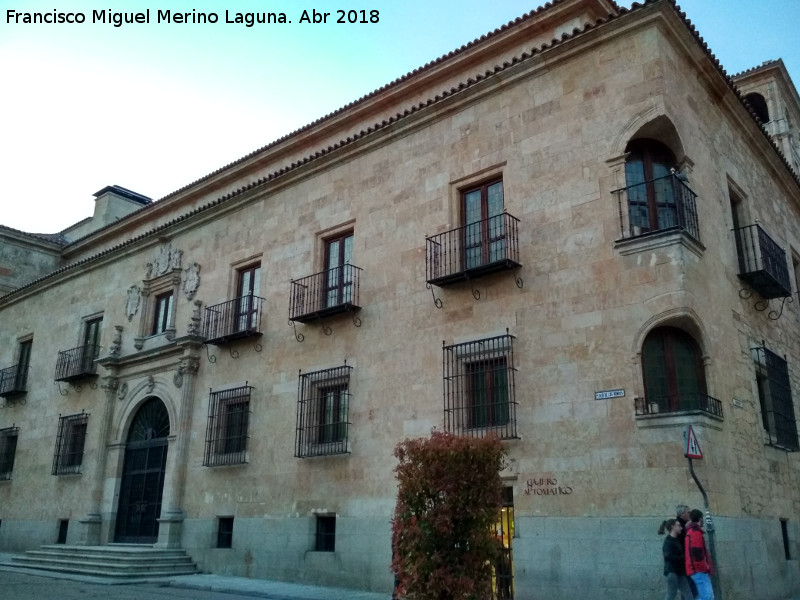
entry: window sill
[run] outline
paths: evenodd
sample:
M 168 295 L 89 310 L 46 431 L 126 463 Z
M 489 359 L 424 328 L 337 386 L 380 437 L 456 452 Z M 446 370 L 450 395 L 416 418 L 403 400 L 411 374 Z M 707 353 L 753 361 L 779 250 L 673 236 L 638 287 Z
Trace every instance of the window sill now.
M 723 418 L 711 414 L 704 411 L 682 411 L 678 412 L 664 413 L 648 415 L 639 415 L 635 416 L 636 424 L 637 428 L 643 429 L 648 428 L 661 428 L 684 427 L 689 424 L 703 426 L 711 429 L 722 430 Z
M 249 460 L 246 459 L 242 460 L 238 460 L 234 462 L 215 462 L 211 464 L 205 464 L 202 466 L 209 468 L 215 469 L 219 468 L 234 467 L 240 467 L 249 465 Z M 215 455 L 215 460 L 223 460 L 224 455 Z
M 778 452 L 785 453 L 789 453 L 798 452 L 798 448 L 793 448 L 787 447 L 777 442 L 776 436 L 772 435 L 767 430 L 762 430 L 763 440 L 764 446 L 772 449 Z
M 619 252 L 623 256 L 657 249 L 677 245 L 681 245 L 688 249 L 699 257 L 702 257 L 706 247 L 684 230 L 674 229 L 669 230 L 659 231 L 653 232 L 630 238 L 620 239 L 615 242 L 615 247 Z

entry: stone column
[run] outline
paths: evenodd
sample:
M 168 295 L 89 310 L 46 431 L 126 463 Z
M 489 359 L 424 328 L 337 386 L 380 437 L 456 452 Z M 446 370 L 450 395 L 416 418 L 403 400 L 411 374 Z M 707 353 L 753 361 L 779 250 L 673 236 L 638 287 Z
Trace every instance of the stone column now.
M 100 428 L 101 435 L 97 450 L 97 457 L 93 471 L 89 475 L 87 483 L 89 487 L 88 491 L 91 496 L 90 508 L 87 514 L 79 520 L 81 527 L 79 534 L 78 545 L 101 545 L 101 537 L 102 515 L 101 509 L 103 498 L 104 481 L 107 462 L 107 445 L 119 382 L 117 378 L 113 375 L 103 377 L 101 385 L 105 395 Z
M 172 469 L 168 469 L 168 476 L 164 486 L 161 515 L 159 519 L 159 534 L 156 548 L 181 548 L 181 529 L 185 514 L 182 508 L 188 457 L 188 449 L 190 438 L 196 376 L 199 366 L 199 359 L 192 343 L 178 365 L 173 380 L 174 384 L 182 391 L 178 419 L 174 432 L 174 442 L 170 443 L 168 454 L 168 464 L 172 462 Z

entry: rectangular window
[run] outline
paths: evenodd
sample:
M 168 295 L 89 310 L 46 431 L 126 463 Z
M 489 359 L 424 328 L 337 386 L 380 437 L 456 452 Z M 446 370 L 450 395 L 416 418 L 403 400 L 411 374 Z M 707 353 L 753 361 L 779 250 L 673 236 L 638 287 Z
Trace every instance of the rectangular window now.
M 60 417 L 52 470 L 52 475 L 75 474 L 80 473 L 83 457 L 89 415 L 85 413 Z
M 88 346 L 99 346 L 100 342 L 101 333 L 102 317 L 90 319 L 85 321 L 84 328 L 83 345 Z
M 506 246 L 505 223 L 503 219 L 503 210 L 504 204 L 502 180 L 496 180 L 462 192 L 462 215 L 464 226 L 464 256 L 466 269 L 471 269 L 502 260 L 506 257 Z
M 329 515 L 320 515 L 316 517 L 315 550 L 319 552 L 335 552 L 336 517 Z
M 443 347 L 443 362 L 445 431 L 479 437 L 492 433 L 504 439 L 516 438 L 516 406 L 514 390 L 513 337 L 509 334 Z
M 30 362 L 32 347 L 32 338 L 21 342 L 20 341 L 18 367 L 18 378 L 22 381 L 20 389 L 25 389 Z
M 260 304 L 257 300 L 260 288 L 261 268 L 260 263 L 249 266 L 238 271 L 237 297 L 238 301 L 236 316 L 237 327 L 237 331 L 243 331 L 249 329 L 258 329 L 259 321 L 258 316 Z
M 467 394 L 467 407 L 468 427 L 475 428 L 494 427 L 507 425 L 509 420 L 508 389 L 508 369 L 505 356 L 499 358 L 469 363 L 465 366 L 469 373 L 469 388 Z
M 300 374 L 297 407 L 297 431 L 295 439 L 295 457 L 302 458 L 335 454 L 343 454 L 347 452 L 348 414 L 350 403 L 350 367 L 344 365 L 336 368 Z
M 234 517 L 219 517 L 218 521 L 217 548 L 232 548 L 233 527 Z
M 152 335 L 164 333 L 169 327 L 172 321 L 173 303 L 173 292 L 171 291 L 156 296 L 155 301 L 154 319 L 152 331 Z
M 67 544 L 67 539 L 68 534 L 69 520 L 67 519 L 60 519 L 59 522 L 59 528 L 57 540 L 56 544 Z
M 780 519 L 782 538 L 785 558 L 787 561 L 791 559 L 790 545 L 789 541 L 788 528 L 788 521 L 785 519 Z
M 325 265 L 326 273 L 326 307 L 337 306 L 351 302 L 353 298 L 353 271 L 350 265 L 353 255 L 353 233 L 349 232 L 334 238 L 326 240 L 326 261 Z
M 236 464 L 242 464 L 247 462 L 247 446 L 250 409 L 250 401 L 252 386 L 245 385 L 237 388 L 216 392 L 210 392 L 208 421 L 205 447 L 204 466 L 220 466 Z
M 753 348 L 753 354 L 756 367 L 756 376 L 757 390 L 762 417 L 762 424 L 769 438 L 769 444 L 793 451 L 800 449 L 787 364 L 785 360 L 765 347 Z
M 12 475 L 15 459 L 19 428 L 13 426 L 4 429 L 0 429 L 0 480 L 10 480 Z
M 86 320 L 84 326 L 83 345 L 85 350 L 84 357 L 87 369 L 92 367 L 92 362 L 99 356 L 101 335 L 102 317 Z
M 352 367 L 345 365 L 340 367 L 302 374 L 300 375 L 298 395 L 297 426 L 295 456 L 301 458 L 344 453 L 348 452 L 347 443 L 349 422 L 348 417 L 350 399 L 349 382 Z

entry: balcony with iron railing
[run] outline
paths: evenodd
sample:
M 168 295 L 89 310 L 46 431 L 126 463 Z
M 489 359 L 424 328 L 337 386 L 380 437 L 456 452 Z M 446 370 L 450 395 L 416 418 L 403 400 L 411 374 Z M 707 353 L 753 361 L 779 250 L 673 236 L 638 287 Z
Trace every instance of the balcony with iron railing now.
M 705 413 L 721 419 L 724 415 L 721 401 L 701 392 L 674 395 L 639 397 L 634 399 L 635 411 L 636 416 L 644 416 L 663 415 L 683 413 Z
M 54 380 L 68 382 L 94 376 L 96 375 L 96 366 L 95 359 L 99 356 L 100 346 L 91 344 L 81 346 L 65 351 L 59 351 Z
M 674 172 L 668 175 L 614 190 L 611 193 L 617 196 L 621 237 L 625 239 L 671 231 L 685 232 L 699 242 L 700 238 L 696 202 L 697 196 L 680 174 Z
M 203 321 L 202 336 L 206 344 L 219 345 L 240 339 L 261 336 L 261 325 L 262 311 L 264 299 L 254 295 L 247 295 L 211 306 L 206 307 Z
M 755 289 L 764 299 L 783 298 L 791 295 L 791 286 L 787 259 L 784 251 L 766 232 L 758 223 L 734 229 L 739 265 L 739 277 Z
M 27 367 L 22 367 L 18 364 L 10 367 L 0 370 L 0 397 L 8 398 L 27 393 L 27 382 L 28 372 Z
M 361 268 L 350 264 L 345 264 L 305 277 L 291 281 L 290 300 L 290 321 L 306 323 L 337 314 L 347 312 L 357 311 L 361 309 L 359 297 Z
M 497 272 L 521 267 L 519 255 L 518 219 L 506 212 L 441 233 L 426 238 L 426 280 L 429 285 L 445 286 Z

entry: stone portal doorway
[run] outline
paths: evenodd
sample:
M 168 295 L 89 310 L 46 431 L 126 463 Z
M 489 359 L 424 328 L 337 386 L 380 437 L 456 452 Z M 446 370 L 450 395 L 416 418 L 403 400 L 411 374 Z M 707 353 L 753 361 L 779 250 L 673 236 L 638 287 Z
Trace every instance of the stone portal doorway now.
M 126 445 L 114 540 L 118 543 L 129 543 L 152 544 L 157 541 L 162 498 L 165 477 L 168 442 L 167 438 L 170 432 L 169 416 L 166 408 L 160 399 L 154 397 L 145 401 L 136 414 L 131 424 Z

